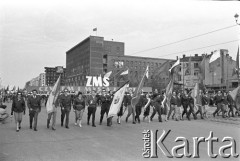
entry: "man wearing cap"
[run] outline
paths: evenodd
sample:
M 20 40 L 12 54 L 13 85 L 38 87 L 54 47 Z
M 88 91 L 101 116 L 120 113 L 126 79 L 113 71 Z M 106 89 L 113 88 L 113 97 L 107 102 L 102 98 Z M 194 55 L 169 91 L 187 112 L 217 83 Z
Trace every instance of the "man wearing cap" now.
M 34 118 L 34 131 L 37 131 L 37 126 L 38 114 L 41 110 L 41 100 L 40 96 L 37 95 L 37 91 L 35 88 L 32 92 L 32 96 L 29 97 L 28 102 L 29 113 L 30 119 L 30 129 L 32 129 L 32 124 Z
M 71 110 L 72 103 L 72 99 L 71 95 L 68 94 L 68 90 L 66 89 L 65 88 L 64 92 L 63 96 L 62 94 L 59 101 L 61 109 L 61 126 L 63 126 L 63 124 L 65 116 L 66 116 L 65 124 L 65 128 L 69 129 L 69 114 Z
M 96 127 L 95 122 L 95 116 L 97 105 L 98 99 L 96 95 L 96 92 L 94 91 L 91 92 L 93 93 L 89 96 L 87 101 L 88 111 L 87 124 L 89 125 L 90 118 L 92 114 L 92 126 L 95 127 Z

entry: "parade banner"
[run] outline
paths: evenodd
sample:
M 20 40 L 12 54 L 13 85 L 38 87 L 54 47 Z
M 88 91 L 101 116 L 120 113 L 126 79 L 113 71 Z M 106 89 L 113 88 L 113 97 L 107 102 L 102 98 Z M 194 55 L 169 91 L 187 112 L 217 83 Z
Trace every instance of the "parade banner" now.
M 111 117 L 116 116 L 119 110 L 123 100 L 126 89 L 128 85 L 127 83 L 117 91 L 114 95 L 114 97 L 109 110 L 108 117 L 108 118 Z
M 49 113 L 53 112 L 54 107 L 52 106 L 55 106 L 56 99 L 58 96 L 60 92 L 60 75 L 52 90 L 49 95 L 49 97 L 47 101 L 46 106 L 47 113 Z
M 120 87 L 95 87 L 79 86 L 60 86 L 60 91 L 64 91 L 62 90 L 67 89 L 71 92 L 76 92 L 81 91 L 79 92 L 85 93 L 93 91 L 93 90 L 97 92 L 98 93 L 102 92 L 102 90 L 109 91 L 115 91 Z M 49 94 L 50 92 L 53 88 L 52 86 L 30 86 L 26 88 L 27 92 L 30 92 L 35 89 L 37 90 L 39 94 Z M 134 93 L 136 89 L 136 87 L 127 87 L 126 91 Z M 152 92 L 152 87 L 143 87 L 143 92 Z

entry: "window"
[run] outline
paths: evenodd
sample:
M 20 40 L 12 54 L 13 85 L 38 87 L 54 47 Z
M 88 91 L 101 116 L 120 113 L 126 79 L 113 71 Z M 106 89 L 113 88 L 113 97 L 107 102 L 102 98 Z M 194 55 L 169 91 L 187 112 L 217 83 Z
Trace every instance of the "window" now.
M 198 68 L 198 63 L 194 63 L 194 68 Z
M 194 76 L 198 76 L 198 71 L 194 71 Z

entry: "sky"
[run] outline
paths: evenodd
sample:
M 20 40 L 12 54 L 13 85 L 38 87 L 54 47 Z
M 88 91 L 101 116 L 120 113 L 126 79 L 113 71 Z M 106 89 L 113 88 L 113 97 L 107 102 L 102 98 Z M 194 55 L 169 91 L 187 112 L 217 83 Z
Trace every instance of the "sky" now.
M 9 85 L 23 88 L 26 82 L 44 72 L 44 67 L 66 66 L 66 51 L 80 42 L 90 35 L 104 37 L 104 40 L 111 40 L 125 42 L 125 55 L 139 56 L 176 59 L 184 54 L 188 56 L 196 54 L 211 53 L 211 51 L 222 49 L 227 49 L 235 61 L 239 41 L 230 42 L 240 38 L 240 26 L 237 26 L 234 17 L 237 12 L 240 16 L 240 2 L 234 1 L 213 1 L 173 0 L 169 1 L 155 0 L 72 0 L 62 1 L 48 0 L 37 1 L 23 0 L 19 1 L 9 0 L 6 2 L 0 2 L 0 85 L 5 87 Z M 236 26 L 179 43 L 157 48 L 156 47 L 160 46 L 194 36 L 234 25 Z M 196 49 L 226 42 L 230 43 L 218 45 L 201 49 Z M 97 32 L 93 32 L 93 28 L 97 28 Z M 153 50 L 146 50 L 154 48 Z

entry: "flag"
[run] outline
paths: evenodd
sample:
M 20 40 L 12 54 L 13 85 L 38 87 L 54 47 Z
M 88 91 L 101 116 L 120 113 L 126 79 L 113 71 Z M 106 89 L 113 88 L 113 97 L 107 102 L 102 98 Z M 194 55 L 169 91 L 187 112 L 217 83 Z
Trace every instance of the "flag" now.
M 200 107 L 202 106 L 200 94 L 199 96 L 199 83 L 196 83 L 194 89 L 192 91 L 191 96 L 194 100 L 194 112 L 197 112 Z
M 97 28 L 94 28 L 93 31 L 97 31 Z
M 185 72 L 185 75 L 191 75 L 191 55 L 189 58 L 188 66 Z
M 199 66 L 200 70 L 200 79 L 203 80 L 205 79 L 205 65 L 206 57 L 205 54 L 200 64 L 200 68 Z
M 238 95 L 239 97 L 240 95 L 240 86 L 234 89 L 234 90 L 229 93 L 231 97 L 232 97 L 235 102 Z
M 109 78 L 112 73 L 112 71 L 109 72 L 104 75 L 104 77 L 108 77 Z
M 170 102 L 172 95 L 173 88 L 174 82 L 173 78 L 172 77 L 166 88 L 166 99 L 167 97 L 166 102 L 167 100 L 166 104 L 170 110 Z
M 173 81 L 174 83 L 173 79 L 171 79 L 166 88 L 166 94 L 167 98 L 171 98 L 172 93 L 173 89 Z
M 116 116 L 120 109 L 125 93 L 127 87 L 129 82 L 126 83 L 121 87 L 118 89 L 114 95 L 114 97 L 109 110 L 108 114 L 108 118 L 111 117 Z
M 209 63 L 213 62 L 214 61 L 220 57 L 220 50 L 215 50 L 217 51 L 214 51 L 210 59 Z
M 46 106 L 47 113 L 49 113 L 53 112 L 53 108 L 54 110 L 53 106 L 55 106 L 55 103 L 58 96 L 60 92 L 60 75 L 54 86 L 49 95 L 49 97 L 47 101 Z
M 120 75 L 127 75 L 129 71 L 128 68 L 125 72 L 124 70 Z
M 180 65 L 180 60 L 179 58 L 169 70 L 170 73 L 173 73 L 175 71 L 173 69 L 179 65 Z
M 149 67 L 147 65 L 146 73 L 147 74 L 145 74 L 148 79 L 149 77 Z
M 153 78 L 156 79 L 158 77 L 162 77 L 160 76 L 165 77 L 169 75 L 170 61 L 167 61 L 160 66 L 160 67 L 155 69 L 153 73 Z
M 238 50 L 236 60 L 236 67 L 234 68 L 233 69 L 232 77 L 233 76 L 236 74 L 236 75 L 240 74 L 239 69 L 239 47 L 238 45 Z
M 142 89 L 144 84 L 145 78 L 145 76 L 148 78 L 149 67 L 147 66 L 146 70 L 137 88 L 135 91 L 132 99 L 131 102 L 132 107 L 136 107 L 135 106 L 138 102 L 140 98 L 141 92 L 142 94 Z
M 239 47 L 238 45 L 238 49 L 236 61 L 236 70 L 237 74 L 240 74 L 239 70 L 240 64 L 239 66 L 240 61 L 239 60 Z

